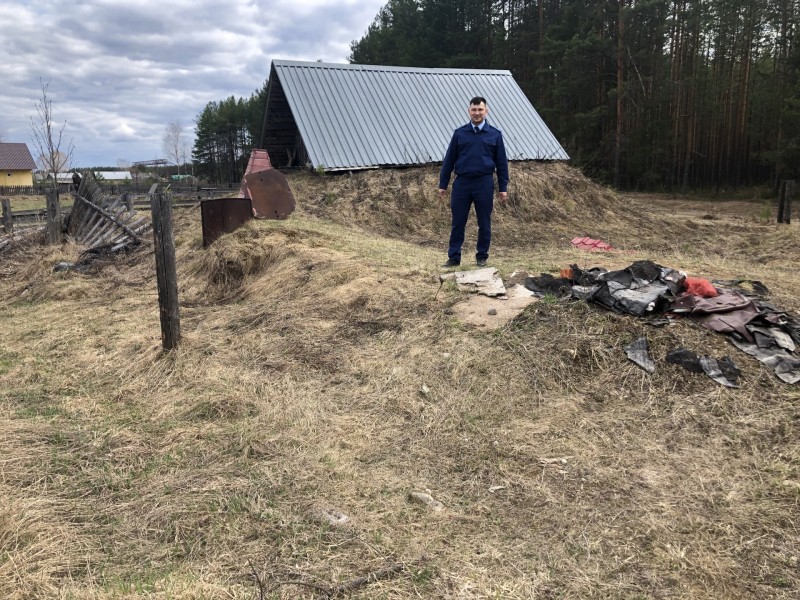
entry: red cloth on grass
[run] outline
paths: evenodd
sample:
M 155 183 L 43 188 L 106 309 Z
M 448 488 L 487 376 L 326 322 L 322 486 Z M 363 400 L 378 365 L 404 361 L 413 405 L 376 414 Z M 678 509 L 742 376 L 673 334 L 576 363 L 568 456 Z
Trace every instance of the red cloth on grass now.
M 572 245 L 579 249 L 591 251 L 608 251 L 615 250 L 610 245 L 600 240 L 587 237 L 577 237 L 571 240 Z
M 695 277 L 686 277 L 684 282 L 685 290 L 688 294 L 705 298 L 712 298 L 718 295 L 716 288 L 706 279 Z

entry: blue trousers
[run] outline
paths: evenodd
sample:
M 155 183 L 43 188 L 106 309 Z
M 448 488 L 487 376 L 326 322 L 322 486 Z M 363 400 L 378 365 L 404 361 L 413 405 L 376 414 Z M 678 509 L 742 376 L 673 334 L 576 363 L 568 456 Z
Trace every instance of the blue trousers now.
M 493 174 L 475 178 L 457 177 L 453 184 L 451 199 L 452 225 L 449 243 L 448 258 L 461 261 L 461 250 L 465 235 L 465 228 L 469 215 L 471 206 L 474 204 L 478 225 L 478 233 L 476 253 L 476 260 L 487 260 L 491 239 L 491 216 L 493 208 L 494 188 Z

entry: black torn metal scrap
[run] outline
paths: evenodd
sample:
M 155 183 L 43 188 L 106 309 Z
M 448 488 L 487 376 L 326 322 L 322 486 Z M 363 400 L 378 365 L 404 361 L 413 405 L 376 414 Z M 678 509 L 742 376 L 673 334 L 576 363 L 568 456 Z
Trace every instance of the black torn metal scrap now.
M 640 316 L 651 314 L 659 314 L 679 292 L 686 276 L 673 269 L 663 267 L 651 261 L 637 261 L 624 269 L 613 271 L 597 268 L 582 270 L 576 265 L 571 265 L 572 278 L 559 278 L 543 273 L 538 277 L 530 277 L 526 279 L 525 286 L 539 296 L 552 295 L 563 298 L 570 297 L 575 299 L 595 302 L 619 313 Z
M 800 346 L 800 322 L 771 304 L 762 297 L 770 291 L 763 283 L 753 280 L 714 281 L 716 285 L 729 284 L 735 288 L 717 287 L 718 295 L 712 298 L 691 295 L 684 292 L 685 275 L 675 269 L 667 268 L 650 261 L 638 261 L 621 270 L 610 271 L 597 267 L 585 271 L 574 264 L 570 266 L 570 276 L 558 278 L 546 274 L 525 279 L 525 287 L 539 296 L 551 295 L 597 303 L 618 313 L 646 317 L 653 326 L 660 326 L 679 316 L 687 316 L 708 329 L 727 335 L 735 346 L 770 367 L 783 382 L 800 383 L 800 357 L 797 350 Z M 723 385 L 735 384 L 736 380 L 724 359 L 706 357 L 704 372 Z
M 745 296 L 752 297 L 763 297 L 769 295 L 769 289 L 761 282 L 757 280 L 738 279 L 732 280 L 714 280 L 711 282 L 715 287 L 729 289 L 727 290 L 738 292 Z
M 707 356 L 701 356 L 690 350 L 683 348 L 678 348 L 669 351 L 666 356 L 666 361 L 672 364 L 680 365 L 687 370 L 694 373 L 704 373 L 721 385 L 734 388 L 738 387 L 737 383 L 741 372 L 732 360 L 728 356 L 718 359 Z
M 671 301 L 680 292 L 685 276 L 673 269 L 664 267 L 651 261 L 637 261 L 625 269 L 604 273 L 598 276 L 594 285 L 598 286 L 591 299 L 617 312 L 642 316 L 650 314 L 660 314 Z
M 792 384 L 800 382 L 800 360 L 795 351 L 800 342 L 800 324 L 786 313 L 779 310 L 770 303 L 755 297 L 747 297 L 740 292 L 722 289 L 718 297 L 708 299 L 684 295 L 673 303 L 672 312 L 685 314 L 706 328 L 727 335 L 731 343 L 742 351 L 755 358 L 774 371 L 782 381 Z
M 551 296 L 558 298 L 570 298 L 573 284 L 570 279 L 559 277 L 558 278 L 546 273 L 542 273 L 539 277 L 525 277 L 524 286 L 538 297 Z
M 642 336 L 636 339 L 628 345 L 624 347 L 627 357 L 638 366 L 650 374 L 654 373 L 656 369 L 656 365 L 650 356 L 648 343 L 646 338 Z
M 739 387 L 736 383 L 741 372 L 729 357 L 725 357 L 719 360 L 708 356 L 701 356 L 700 360 L 703 370 L 711 379 L 724 386 L 735 388 Z
M 773 370 L 779 379 L 787 383 L 794 384 L 800 382 L 800 360 L 790 351 L 780 345 L 779 341 L 774 337 L 756 332 L 754 343 L 748 341 L 738 334 L 731 334 L 729 338 L 732 344 L 742 351 L 755 358 Z

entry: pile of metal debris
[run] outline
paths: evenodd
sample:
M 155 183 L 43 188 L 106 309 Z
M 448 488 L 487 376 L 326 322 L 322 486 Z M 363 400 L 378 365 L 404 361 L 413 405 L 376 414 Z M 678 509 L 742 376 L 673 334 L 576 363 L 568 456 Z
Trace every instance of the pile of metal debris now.
M 761 282 L 744 280 L 706 281 L 686 277 L 685 273 L 647 261 L 637 261 L 624 269 L 613 271 L 597 268 L 583 270 L 573 264 L 560 278 L 546 274 L 525 279 L 525 286 L 535 294 L 577 299 L 599 304 L 618 313 L 647 318 L 653 325 L 667 325 L 673 318 L 687 317 L 706 328 L 726 335 L 734 346 L 765 364 L 784 382 L 794 384 L 800 382 L 800 356 L 796 353 L 800 342 L 800 322 L 786 312 L 777 308 L 764 298 L 770 292 Z M 721 379 L 734 384 L 736 375 L 732 369 L 722 369 L 728 362 L 697 356 L 697 367 L 722 384 Z M 637 340 L 626 349 L 630 359 L 647 371 L 652 372 L 654 368 L 645 343 Z M 687 362 L 682 358 L 677 364 Z

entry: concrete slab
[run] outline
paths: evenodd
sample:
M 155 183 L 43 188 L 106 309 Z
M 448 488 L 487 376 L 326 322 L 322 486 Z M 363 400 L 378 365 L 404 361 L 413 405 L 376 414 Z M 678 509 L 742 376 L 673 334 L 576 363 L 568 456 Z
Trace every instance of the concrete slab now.
M 460 291 L 470 292 L 492 297 L 502 296 L 506 295 L 506 288 L 496 269 L 492 267 L 463 271 L 458 271 L 441 275 L 440 278 L 443 281 L 454 279 Z

